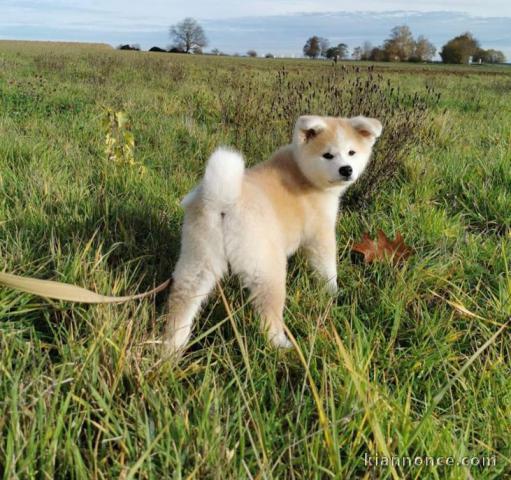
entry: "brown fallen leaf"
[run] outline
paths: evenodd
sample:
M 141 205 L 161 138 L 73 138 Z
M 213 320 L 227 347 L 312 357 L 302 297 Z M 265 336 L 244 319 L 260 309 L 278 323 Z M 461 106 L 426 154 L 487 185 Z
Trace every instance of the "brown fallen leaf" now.
M 361 242 L 355 243 L 352 248 L 352 252 L 356 252 L 362 254 L 364 257 L 364 263 L 370 263 L 376 261 L 380 261 L 386 258 L 390 258 L 394 265 L 407 258 L 411 255 L 412 251 L 404 242 L 402 235 L 397 231 L 396 238 L 392 241 L 388 239 L 388 238 L 382 230 L 378 230 L 377 235 L 377 240 L 372 240 L 367 232 L 364 233 Z

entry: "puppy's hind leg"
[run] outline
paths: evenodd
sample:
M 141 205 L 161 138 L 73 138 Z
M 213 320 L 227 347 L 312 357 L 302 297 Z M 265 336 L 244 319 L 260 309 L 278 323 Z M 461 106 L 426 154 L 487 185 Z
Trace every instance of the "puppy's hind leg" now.
M 194 319 L 199 311 L 201 306 L 207 299 L 216 282 L 221 279 L 227 268 L 224 251 L 220 223 L 220 219 L 215 214 L 200 214 L 185 216 L 180 256 L 173 275 L 173 282 L 168 300 L 166 316 L 167 324 L 164 340 L 165 349 L 171 356 L 180 353 L 186 345 L 191 335 Z
M 286 290 L 286 259 L 273 259 L 271 264 L 264 261 L 264 257 L 258 257 L 261 261 L 256 265 L 251 265 L 252 262 L 243 261 L 237 263 L 238 271 L 241 275 L 245 284 L 250 290 L 253 304 L 260 316 L 261 322 L 261 329 L 267 336 L 269 340 L 275 347 L 282 348 L 289 348 L 292 346 L 285 332 L 284 327 L 283 314 L 285 302 Z

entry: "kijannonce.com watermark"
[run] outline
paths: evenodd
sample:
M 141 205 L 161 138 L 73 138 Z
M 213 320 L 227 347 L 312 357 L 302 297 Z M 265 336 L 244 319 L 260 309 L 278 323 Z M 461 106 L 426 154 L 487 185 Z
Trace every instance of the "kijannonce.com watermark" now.
M 459 466 L 476 467 L 491 468 L 497 466 L 497 456 L 463 456 L 459 457 L 449 456 L 417 456 L 413 457 L 407 456 L 393 456 L 389 457 L 385 456 L 371 455 L 367 453 L 362 456 L 365 466 L 398 467 L 442 466 Z

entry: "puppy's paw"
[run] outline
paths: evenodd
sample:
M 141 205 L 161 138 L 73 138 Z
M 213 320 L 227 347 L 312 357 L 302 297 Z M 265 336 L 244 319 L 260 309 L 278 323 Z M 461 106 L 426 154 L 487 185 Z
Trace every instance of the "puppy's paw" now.
M 338 291 L 337 279 L 336 278 L 332 278 L 327 282 L 326 287 L 327 292 L 331 295 L 336 295 Z
M 162 342 L 162 348 L 164 356 L 171 359 L 175 360 L 179 360 L 182 356 L 185 350 L 186 342 L 178 342 L 176 338 L 172 338 L 166 340 Z
M 276 333 L 270 337 L 270 340 L 273 346 L 280 349 L 288 349 L 292 348 L 292 344 L 283 330 L 280 332 Z

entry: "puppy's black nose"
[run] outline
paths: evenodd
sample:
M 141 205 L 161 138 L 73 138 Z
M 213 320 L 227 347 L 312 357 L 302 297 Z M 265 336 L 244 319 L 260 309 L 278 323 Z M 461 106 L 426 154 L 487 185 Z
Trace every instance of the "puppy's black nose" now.
M 343 166 L 339 168 L 339 174 L 343 177 L 349 178 L 352 175 L 353 171 L 352 167 L 348 165 L 349 166 Z

